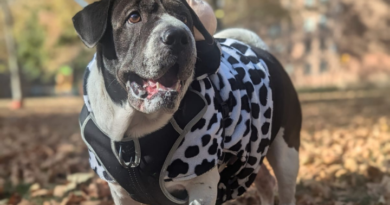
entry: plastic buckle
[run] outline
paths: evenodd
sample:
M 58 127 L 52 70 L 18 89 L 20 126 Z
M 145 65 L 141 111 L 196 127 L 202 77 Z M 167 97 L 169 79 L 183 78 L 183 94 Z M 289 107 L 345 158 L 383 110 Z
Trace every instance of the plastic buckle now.
M 120 145 L 119 152 L 119 157 L 120 163 L 123 167 L 128 168 L 135 168 L 139 166 L 140 162 L 140 160 L 134 160 L 133 162 L 133 157 L 131 157 L 129 162 L 125 162 L 122 157 L 123 156 L 122 153 L 122 145 Z M 137 156 L 136 157 L 137 159 Z

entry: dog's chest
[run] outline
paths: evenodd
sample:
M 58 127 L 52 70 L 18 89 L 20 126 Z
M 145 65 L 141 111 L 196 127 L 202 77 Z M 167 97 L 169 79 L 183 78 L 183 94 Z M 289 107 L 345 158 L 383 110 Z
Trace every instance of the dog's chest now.
M 225 166 L 226 162 L 231 164 L 221 172 L 221 178 L 218 197 L 221 202 L 242 195 L 254 180 L 270 145 L 272 115 L 273 107 L 272 92 L 269 86 L 269 74 L 267 66 L 248 46 L 238 41 L 228 39 L 221 42 L 222 52 L 221 66 L 218 73 L 207 78 L 193 83 L 190 87 L 199 92 L 206 100 L 208 105 L 206 113 L 188 133 L 175 153 L 167 170 L 166 180 L 180 181 L 190 179 L 205 173 L 215 166 Z M 224 101 L 228 103 L 230 111 L 229 117 L 225 122 L 225 137 L 222 136 L 222 113 L 214 92 L 219 92 Z M 227 190 L 234 190 L 228 194 Z

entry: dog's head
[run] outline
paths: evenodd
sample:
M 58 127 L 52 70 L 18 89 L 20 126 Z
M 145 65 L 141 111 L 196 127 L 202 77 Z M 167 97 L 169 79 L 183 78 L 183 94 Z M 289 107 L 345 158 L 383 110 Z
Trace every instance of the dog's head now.
M 197 28 L 204 36 L 206 40 L 212 43 L 213 39 L 204 27 L 197 16 L 185 0 L 102 0 L 89 5 L 74 16 L 73 20 L 75 29 L 85 45 L 91 48 L 97 45 L 97 53 L 101 55 L 104 68 L 116 78 L 127 92 L 127 99 L 131 106 L 140 112 L 148 114 L 160 111 L 173 113 L 178 107 L 183 96 L 192 80 L 196 58 L 196 50 L 193 32 L 193 27 Z

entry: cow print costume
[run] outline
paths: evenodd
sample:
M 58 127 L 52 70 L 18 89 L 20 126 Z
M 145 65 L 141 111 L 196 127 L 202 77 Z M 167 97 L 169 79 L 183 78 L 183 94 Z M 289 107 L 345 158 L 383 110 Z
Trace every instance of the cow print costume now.
M 192 128 L 186 135 L 171 159 L 171 163 L 167 169 L 166 181 L 180 181 L 192 179 L 207 172 L 216 166 L 224 167 L 221 172 L 217 199 L 219 203 L 238 197 L 246 191 L 254 181 L 269 147 L 271 140 L 271 126 L 273 111 L 272 91 L 270 87 L 269 71 L 267 66 L 263 60 L 258 58 L 254 51 L 247 44 L 231 39 L 218 39 L 222 52 L 221 64 L 217 73 L 200 80 L 196 80 L 191 84 L 190 88 L 200 93 L 206 99 L 208 106 L 204 116 Z M 94 154 L 90 150 L 90 165 L 101 178 L 109 182 L 113 182 L 112 178 L 99 163 Z M 227 102 L 229 107 L 229 117 L 225 122 L 225 134 L 223 138 L 221 107 L 215 97 L 216 92 L 219 92 L 223 100 Z M 95 58 L 88 66 L 87 72 L 94 72 L 89 68 L 96 67 L 91 64 L 96 63 Z M 90 110 L 88 97 L 84 96 L 86 107 Z

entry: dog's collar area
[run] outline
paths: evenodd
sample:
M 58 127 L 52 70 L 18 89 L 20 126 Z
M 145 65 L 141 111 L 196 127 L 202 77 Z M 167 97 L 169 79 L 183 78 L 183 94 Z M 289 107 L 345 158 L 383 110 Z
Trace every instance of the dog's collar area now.
M 207 103 L 203 96 L 196 92 L 190 89 L 182 100 L 181 105 L 171 121 L 161 129 L 144 137 L 134 140 L 125 140 L 118 142 L 113 141 L 102 131 L 99 128 L 95 122 L 93 114 L 89 112 L 86 106 L 84 106 L 79 118 L 81 127 L 82 137 L 88 148 L 95 156 L 98 163 L 102 165 L 109 176 L 126 190 L 132 198 L 140 203 L 158 205 L 185 205 L 187 201 L 176 198 L 166 190 L 164 180 L 167 168 L 171 160 L 173 154 L 179 146 L 186 134 L 186 131 L 199 121 L 206 111 Z M 128 137 L 123 139 L 129 139 Z
M 222 50 L 221 52 L 220 44 L 216 41 L 214 41 L 214 43 L 210 45 L 208 42 L 204 41 L 198 41 L 196 42 L 197 54 L 197 60 L 195 66 L 195 79 L 200 80 L 205 78 L 218 72 L 220 66 L 221 58 Z
M 139 152 L 135 152 L 134 156 L 135 157 L 131 156 L 128 162 L 125 161 L 123 156 L 124 150 L 122 150 L 123 145 L 121 143 L 119 146 L 119 150 L 118 154 L 119 162 L 124 168 L 135 168 L 139 166 L 141 157 L 141 153 Z

